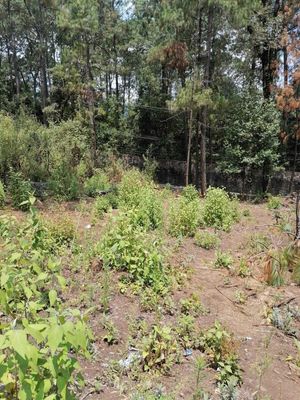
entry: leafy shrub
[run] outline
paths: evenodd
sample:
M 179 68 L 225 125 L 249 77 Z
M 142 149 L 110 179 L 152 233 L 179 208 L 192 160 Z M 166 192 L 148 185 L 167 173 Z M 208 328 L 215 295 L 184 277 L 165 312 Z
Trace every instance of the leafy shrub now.
M 136 170 L 129 170 L 124 175 L 118 189 L 119 196 L 118 197 L 118 204 L 125 210 L 134 210 L 134 213 L 131 213 L 132 219 L 132 224 L 140 226 L 147 230 L 156 229 L 162 225 L 163 212 L 162 211 L 162 200 L 159 193 L 157 192 L 153 183 L 145 178 L 143 174 Z
M 231 255 L 227 253 L 219 251 L 217 251 L 216 255 L 216 259 L 214 264 L 216 268 L 231 268 L 231 267 L 233 263 L 233 259 Z
M 169 212 L 169 233 L 173 236 L 177 237 L 182 236 L 193 236 L 198 228 L 200 221 L 200 203 L 198 197 L 191 201 L 187 198 L 181 195 L 171 206 Z
M 169 327 L 164 326 L 160 326 L 154 325 L 148 335 L 144 337 L 141 344 L 142 364 L 144 371 L 148 371 L 154 369 L 158 369 L 162 372 L 168 372 L 172 367 L 175 362 L 177 362 L 179 355 L 179 347 L 177 343 L 173 333 Z
M 84 192 L 87 196 L 94 197 L 102 191 L 108 191 L 110 188 L 110 184 L 107 176 L 104 172 L 100 171 L 96 171 L 95 175 L 94 175 L 86 180 L 84 184 Z
M 220 243 L 220 241 L 217 235 L 213 233 L 205 231 L 197 231 L 195 235 L 195 244 L 198 246 L 208 250 L 211 249 L 218 247 Z
M 125 172 L 120 183 L 118 187 L 120 205 L 129 208 L 134 208 L 138 206 L 140 201 L 140 193 L 145 186 L 147 186 L 148 182 L 145 176 L 139 171 L 135 169 L 132 169 Z
M 9 191 L 11 195 L 13 207 L 26 211 L 29 209 L 29 202 L 28 202 L 30 194 L 33 190 L 29 181 L 24 179 L 20 173 L 11 171 L 9 179 Z
M 108 211 L 110 207 L 110 203 L 108 198 L 106 197 L 108 196 L 101 196 L 97 197 L 96 201 L 95 201 L 93 209 L 94 209 L 94 214 L 101 219 L 103 218 L 104 214 Z
M 208 357 L 209 365 L 213 368 L 219 371 L 218 380 L 222 383 L 228 383 L 233 376 L 237 378 L 237 383 L 241 383 L 241 371 L 238 364 L 238 358 L 236 352 L 236 346 L 232 337 L 222 326 L 219 322 L 215 322 L 214 327 L 205 332 L 200 339 L 200 348 L 204 350 Z
M 74 224 L 72 220 L 67 218 L 61 218 L 63 219 L 58 219 L 54 221 L 45 221 L 45 227 L 48 232 L 50 239 L 54 244 L 55 246 L 59 246 L 68 245 L 76 239 L 76 230 Z
M 0 336 L 0 346 L 1 368 L 0 377 L 2 385 L 1 391 L 6 398 L 16 398 L 23 399 L 32 398 L 36 399 L 57 398 L 66 399 L 75 397 L 71 387 L 75 380 L 82 382 L 81 376 L 78 372 L 79 366 L 75 354 L 81 354 L 88 355 L 87 347 L 91 334 L 83 321 L 74 315 L 68 319 L 62 315 L 52 315 L 46 319 L 39 319 L 32 323 L 25 318 L 22 319 L 22 324 L 3 330 Z M 74 356 L 70 357 L 71 350 Z
M 5 194 L 4 187 L 1 181 L 0 182 L 0 208 L 2 208 L 5 204 Z
M 270 210 L 274 210 L 279 209 L 282 205 L 280 197 L 269 195 L 268 198 L 267 204 L 267 208 Z
M 199 296 L 193 293 L 189 297 L 185 299 L 181 299 L 180 304 L 181 308 L 181 312 L 186 315 L 191 315 L 195 317 L 206 313 L 206 311 L 200 300 Z
M 74 171 L 65 163 L 61 163 L 52 173 L 51 178 L 49 182 L 49 188 L 53 195 L 59 199 L 70 200 L 77 200 L 80 196 L 80 184 L 79 179 Z
M 108 231 L 96 249 L 97 253 L 101 255 L 105 266 L 119 270 L 128 272 L 131 280 L 141 284 L 141 286 L 151 286 L 157 292 L 164 292 L 168 283 L 168 279 L 163 262 L 163 257 L 160 248 L 159 242 L 140 229 L 131 224 L 132 216 L 132 212 L 121 213 L 112 227 Z
M 195 200 L 199 198 L 199 194 L 195 186 L 191 185 L 189 185 L 183 188 L 182 195 L 187 201 L 191 201 Z
M 225 231 L 229 231 L 233 223 L 238 220 L 238 215 L 237 206 L 235 202 L 231 200 L 225 190 L 220 188 L 208 188 L 205 200 L 204 213 L 204 220 L 206 224 Z
M 195 319 L 193 316 L 189 315 L 182 315 L 178 320 L 178 324 L 176 328 L 176 332 L 178 336 L 179 342 L 185 349 L 197 348 L 197 339 L 196 334 Z

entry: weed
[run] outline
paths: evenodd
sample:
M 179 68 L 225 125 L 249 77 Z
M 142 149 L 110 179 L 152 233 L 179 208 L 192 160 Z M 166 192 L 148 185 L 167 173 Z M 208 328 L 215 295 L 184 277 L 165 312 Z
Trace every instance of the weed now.
M 200 202 L 198 197 L 191 201 L 189 201 L 185 196 L 180 196 L 171 206 L 169 212 L 169 232 L 172 236 L 176 237 L 185 236 L 193 236 L 198 228 L 200 221 Z
M 246 296 L 245 292 L 241 291 L 242 290 L 238 290 L 236 291 L 235 292 L 234 296 L 235 298 L 235 302 L 239 304 L 245 304 L 247 300 L 247 296 Z
M 169 280 L 164 266 L 162 253 L 160 249 L 160 243 L 154 238 L 150 237 L 143 231 L 130 224 L 131 216 L 127 214 L 121 213 L 118 217 L 114 224 L 107 232 L 103 239 L 96 248 L 96 252 L 101 255 L 105 266 L 119 270 L 128 272 L 132 282 L 136 282 L 142 286 L 150 286 L 158 293 L 166 292 Z
M 229 269 L 232 267 L 233 263 L 233 259 L 231 255 L 227 253 L 221 251 L 217 251 L 216 254 L 216 259 L 214 263 L 214 266 L 217 268 L 225 268 Z
M 236 272 L 239 277 L 245 278 L 251 276 L 251 272 L 248 263 L 245 259 L 241 259 L 238 267 Z
M 61 218 L 54 221 L 49 220 L 45 221 L 45 227 L 48 232 L 48 237 L 52 243 L 51 248 L 55 247 L 59 247 L 65 245 L 69 245 L 76 240 L 76 230 L 74 224 L 72 220 L 68 218 Z
M 205 200 L 204 213 L 204 220 L 207 225 L 226 231 L 230 230 L 233 223 L 238 220 L 238 215 L 237 206 L 235 202 L 231 200 L 225 190 L 220 188 L 208 188 Z
M 219 388 L 221 400 L 237 400 L 239 399 L 238 386 L 239 382 L 236 376 L 231 376 L 228 380 L 228 381 L 219 385 Z
M 118 338 L 118 334 L 117 329 L 114 323 L 106 316 L 104 316 L 102 322 L 102 326 L 105 331 L 105 333 L 103 337 L 102 336 L 103 341 L 107 343 L 109 345 L 117 344 L 119 340 Z
M 270 238 L 265 235 L 261 233 L 252 234 L 247 245 L 250 249 L 251 254 L 256 254 L 264 252 L 270 247 L 271 243 L 271 242 Z
M 213 249 L 219 246 L 220 242 L 218 236 L 214 233 L 203 231 L 199 231 L 197 232 L 196 232 L 194 240 L 196 245 L 205 249 L 210 250 L 208 249 Z
M 199 194 L 195 186 L 191 185 L 189 185 L 183 188 L 182 195 L 186 200 L 190 202 L 195 200 L 199 198 Z
M 205 392 L 201 386 L 201 383 L 204 377 L 204 376 L 203 372 L 206 367 L 206 362 L 204 358 L 200 356 L 196 358 L 195 366 L 196 372 L 196 388 L 195 392 L 192 397 L 192 400 L 209 400 L 211 399 L 210 395 L 206 392 Z
M 148 371 L 153 369 L 157 369 L 166 374 L 172 367 L 174 363 L 178 362 L 179 356 L 179 348 L 172 331 L 170 327 L 164 326 L 153 325 L 148 335 L 144 337 L 141 344 L 142 366 L 144 371 Z
M 141 226 L 146 230 L 152 230 L 158 228 L 162 225 L 163 213 L 162 204 L 162 200 L 153 183 L 137 170 L 130 170 L 125 173 L 118 189 L 119 192 L 118 203 L 123 210 L 128 211 L 134 211 L 130 213 L 132 219 L 131 223 L 137 226 Z
M 188 298 L 180 300 L 181 312 L 186 315 L 198 316 L 207 312 L 203 305 L 202 304 L 200 299 L 199 296 L 194 293 L 188 297 Z
M 242 213 L 243 216 L 246 217 L 250 217 L 251 215 L 250 210 L 248 209 L 244 209 Z
M 210 366 L 219 371 L 218 380 L 221 384 L 223 383 L 227 384 L 233 375 L 239 384 L 241 381 L 241 372 L 238 363 L 238 359 L 235 350 L 236 346 L 231 335 L 224 329 L 220 323 L 216 322 L 213 328 L 210 329 L 203 334 L 200 339 L 200 347 L 206 352 Z
M 84 193 L 88 196 L 92 197 L 96 197 L 100 192 L 107 191 L 110 189 L 110 184 L 107 176 L 103 171 L 97 170 L 96 170 L 94 175 L 86 180 L 84 184 Z
M 279 209 L 282 205 L 280 197 L 269 195 L 268 194 L 267 208 L 270 210 L 275 210 Z
M 99 196 L 95 201 L 93 208 L 93 211 L 94 215 L 100 219 L 102 219 L 105 213 L 107 213 L 110 207 L 110 203 L 108 198 L 105 196 Z
M 23 211 L 28 211 L 30 206 L 28 200 L 32 191 L 31 185 L 29 181 L 24 179 L 20 173 L 11 171 L 9 179 L 9 191 L 11 195 L 13 207 L 20 209 Z
M 278 329 L 284 332 L 287 335 L 294 336 L 298 335 L 296 330 L 293 326 L 295 312 L 294 314 L 293 309 L 291 309 L 287 306 L 282 308 L 278 307 L 274 307 L 272 308 L 271 321 L 272 325 L 276 327 Z
M 103 273 L 101 285 L 101 295 L 100 302 L 102 309 L 104 313 L 108 313 L 110 309 L 110 294 L 111 280 L 109 268 L 105 267 Z
M 182 315 L 178 320 L 178 324 L 176 328 L 179 343 L 186 349 L 195 348 L 197 347 L 197 339 L 195 323 L 195 319 L 193 316 L 189 315 Z

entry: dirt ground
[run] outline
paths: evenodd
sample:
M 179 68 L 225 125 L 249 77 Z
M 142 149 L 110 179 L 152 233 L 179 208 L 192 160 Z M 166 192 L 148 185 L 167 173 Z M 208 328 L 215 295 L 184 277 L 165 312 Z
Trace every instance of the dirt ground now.
M 288 236 L 275 227 L 274 212 L 268 210 L 265 204 L 255 205 L 241 202 L 241 209 L 249 209 L 249 216 L 242 217 L 240 222 L 234 225 L 230 233 L 221 232 L 221 251 L 231 252 L 236 266 L 243 257 L 250 263 L 251 276 L 243 278 L 228 269 L 216 269 L 213 264 L 215 257 L 215 250 L 205 250 L 195 245 L 193 239 L 185 239 L 179 245 L 175 246 L 170 258 L 175 267 L 191 269 L 189 277 L 171 296 L 177 308 L 181 299 L 193 293 L 199 295 L 204 306 L 210 312 L 197 318 L 197 325 L 202 329 L 210 327 L 219 320 L 234 336 L 238 344 L 239 363 L 242 368 L 243 383 L 240 390 L 240 400 L 254 399 L 259 390 L 260 399 L 285 400 L 300 400 L 300 370 L 292 361 L 297 355 L 294 338 L 273 326 L 267 318 L 267 312 L 272 306 L 290 304 L 300 307 L 300 288 L 294 284 L 289 283 L 279 288 L 268 286 L 263 279 L 263 255 L 253 255 L 249 249 L 249 241 L 252 236 L 261 233 L 271 238 L 273 245 L 282 245 L 288 242 Z M 192 399 L 196 384 L 195 360 L 200 353 L 195 350 L 189 357 L 182 357 L 182 362 L 174 366 L 168 375 L 153 375 L 144 372 L 135 380 L 128 374 L 120 374 L 114 366 L 128 354 L 129 325 L 138 318 L 151 322 L 159 318 L 163 324 L 171 325 L 176 323 L 176 309 L 174 315 L 162 312 L 146 312 L 142 310 L 138 296 L 129 293 L 121 294 L 118 285 L 119 274 L 112 272 L 110 276 L 110 317 L 118 330 L 118 344 L 109 345 L 103 341 L 104 330 L 101 322 L 103 318 L 100 305 L 101 289 L 99 284 L 103 278 L 103 272 L 97 262 L 89 262 L 79 253 L 71 266 L 65 259 L 64 272 L 70 282 L 65 297 L 66 303 L 84 310 L 94 307 L 88 317 L 88 321 L 93 331 L 95 338 L 92 348 L 92 356 L 90 360 L 82 360 L 81 365 L 87 384 L 81 399 L 97 400 L 131 399 L 132 394 L 143 388 L 149 388 L 154 394 L 158 390 L 171 395 L 176 399 Z M 69 218 L 74 221 L 78 234 L 78 239 L 83 247 L 88 246 L 100 239 L 108 219 L 94 223 L 91 218 L 88 203 L 81 207 L 74 203 L 59 205 L 43 205 L 40 212 L 47 218 Z M 215 381 L 216 371 L 208 368 L 204 371 L 203 385 L 215 400 L 219 398 Z M 292 215 L 290 202 L 286 201 L 283 210 L 288 215 Z M 236 301 L 239 292 L 243 292 L 244 302 Z M 300 332 L 300 322 L 295 322 Z M 168 238 L 170 247 L 173 242 Z

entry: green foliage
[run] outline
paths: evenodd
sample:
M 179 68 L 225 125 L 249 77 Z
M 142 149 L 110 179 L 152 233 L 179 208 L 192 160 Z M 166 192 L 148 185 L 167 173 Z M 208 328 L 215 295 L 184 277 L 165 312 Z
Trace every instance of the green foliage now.
M 193 316 L 189 315 L 183 315 L 179 317 L 177 326 L 176 327 L 176 332 L 178 336 L 178 340 L 180 344 L 184 349 L 189 349 L 198 347 L 197 346 L 197 335 L 195 323 L 195 319 Z
M 203 333 L 200 339 L 200 347 L 204 350 L 207 355 L 210 366 L 219 371 L 218 374 L 218 378 L 219 382 L 227 384 L 233 376 L 237 379 L 237 384 L 241 382 L 241 371 L 238 364 L 238 358 L 236 354 L 235 345 L 233 338 L 222 326 L 219 322 L 216 322 L 214 327 Z
M 0 347 L 1 367 L 0 378 L 3 386 L 2 391 L 7 399 L 11 397 L 22 399 L 32 398 L 51 399 L 59 398 L 64 399 L 76 399 L 71 386 L 77 380 L 82 383 L 82 377 L 78 372 L 79 366 L 75 357 L 70 357 L 69 353 L 88 355 L 87 349 L 88 341 L 91 335 L 84 322 L 78 314 L 74 313 L 69 318 L 64 315 L 51 315 L 46 319 L 38 319 L 32 322 L 25 318 L 16 327 L 8 326 L 2 330 L 0 337 Z
M 181 299 L 180 304 L 181 308 L 181 312 L 186 315 L 191 315 L 195 317 L 206 313 L 206 311 L 200 300 L 199 296 L 194 293 L 185 299 Z
M 0 208 L 3 208 L 5 204 L 5 200 L 6 198 L 5 194 L 4 187 L 1 181 L 0 182 Z
M 179 353 L 179 348 L 171 328 L 166 326 L 162 326 L 154 325 L 151 329 L 147 336 L 142 339 L 141 348 L 140 347 L 142 358 L 142 366 L 144 371 L 154 370 L 158 369 L 160 372 L 167 373 L 172 367 L 174 363 L 178 361 Z
M 57 219 L 53 221 L 49 220 L 45 222 L 45 228 L 47 232 L 48 237 L 55 247 L 59 247 L 65 245 L 69 245 L 76 240 L 76 230 L 74 224 L 72 220 L 67 218 Z
M 96 216 L 101 219 L 102 219 L 105 213 L 107 213 L 110 208 L 110 202 L 107 196 L 99 196 L 95 201 L 93 208 L 93 211 Z
M 282 205 L 280 197 L 269 195 L 268 198 L 267 206 L 269 210 L 275 210 L 279 209 Z
M 81 189 L 80 188 L 80 183 L 75 171 L 73 171 L 66 163 L 62 163 L 53 170 L 49 184 L 50 191 L 54 196 L 60 200 L 75 200 L 79 198 Z
M 117 344 L 119 340 L 118 338 L 118 334 L 117 329 L 115 325 L 111 320 L 109 317 L 105 316 L 103 317 L 102 326 L 105 331 L 105 333 L 102 338 L 104 342 L 105 342 L 109 345 Z
M 171 204 L 169 212 L 169 233 L 173 236 L 177 237 L 182 236 L 194 236 L 195 233 L 200 223 L 200 215 L 201 209 L 200 202 L 198 196 L 191 201 L 188 194 L 186 198 L 183 194 Z
M 162 200 L 152 181 L 150 181 L 139 171 L 133 169 L 126 171 L 118 188 L 118 205 L 124 210 L 132 210 L 131 215 L 133 224 L 140 226 L 148 230 L 155 229 L 161 226 L 163 217 L 162 208 Z
M 265 100 L 257 93 L 247 92 L 232 99 L 230 106 L 226 109 L 225 124 L 225 135 L 221 138 L 222 146 L 222 151 L 219 155 L 218 165 L 218 169 L 223 172 L 230 174 L 237 173 L 241 175 L 244 180 L 255 171 L 263 171 L 263 180 L 267 182 L 269 178 L 280 166 L 279 140 L 278 135 L 279 129 L 279 113 L 272 101 Z M 266 190 L 265 184 L 263 184 L 262 191 Z
M 107 175 L 103 172 L 99 170 L 97 170 L 94 175 L 86 180 L 84 184 L 84 192 L 87 196 L 94 197 L 102 191 L 108 191 L 110 188 L 110 184 Z
M 238 215 L 237 206 L 235 202 L 231 200 L 225 190 L 220 188 L 208 188 L 205 200 L 204 213 L 204 220 L 207 225 L 226 231 L 230 230 L 233 223 L 238 220 Z
M 28 202 L 31 191 L 32 193 L 32 188 L 30 182 L 24 178 L 19 172 L 15 172 L 11 171 L 10 175 L 9 184 L 9 192 L 11 196 L 13 206 L 18 209 L 25 211 L 29 210 L 29 202 Z
M 165 292 L 169 281 L 163 261 L 163 256 L 160 248 L 160 244 L 157 239 L 150 236 L 139 228 L 131 224 L 133 211 L 126 213 L 121 213 L 113 225 L 108 231 L 96 249 L 96 252 L 102 257 L 104 264 L 110 268 L 128 272 L 131 280 L 145 286 L 151 286 L 157 292 Z
M 195 200 L 199 198 L 199 194 L 195 186 L 191 185 L 189 185 L 183 188 L 182 195 L 187 201 L 191 201 Z
M 196 245 L 205 249 L 210 250 L 208 249 L 213 249 L 219 246 L 220 242 L 220 240 L 218 236 L 214 233 L 205 231 L 197 231 L 194 238 L 195 242 Z
M 65 287 L 65 280 L 60 274 L 60 264 L 49 252 L 44 250 L 39 240 L 43 240 L 43 230 L 39 219 L 33 207 L 34 199 L 29 200 L 30 215 L 25 224 L 16 230 L 9 220 L 4 221 L 5 231 L 13 230 L 12 234 L 6 233 L 6 241 L 0 255 L 0 313 L 4 315 L 0 337 L 0 355 L 1 363 L 0 378 L 2 386 L 1 391 L 4 398 L 33 399 L 75 399 L 74 384 L 82 384 L 83 380 L 79 372 L 79 365 L 76 356 L 88 356 L 88 345 L 92 335 L 85 323 L 85 318 L 76 310 L 61 310 L 60 291 Z
M 251 272 L 248 264 L 246 260 L 245 259 L 241 259 L 239 265 L 237 269 L 237 275 L 243 278 L 245 278 L 249 276 L 251 276 Z
M 230 269 L 232 267 L 233 263 L 233 259 L 231 255 L 227 253 L 221 251 L 217 251 L 216 254 L 216 259 L 214 263 L 215 267 L 218 268 L 226 268 Z

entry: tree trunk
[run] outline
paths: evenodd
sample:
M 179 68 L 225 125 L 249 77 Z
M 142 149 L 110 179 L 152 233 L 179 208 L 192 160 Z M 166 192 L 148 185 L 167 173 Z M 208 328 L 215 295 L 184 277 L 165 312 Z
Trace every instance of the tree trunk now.
M 206 133 L 208 122 L 208 108 L 209 107 L 205 106 L 202 113 L 203 119 L 203 123 L 201 128 L 201 121 L 199 126 L 200 138 L 200 154 L 201 182 L 201 192 L 202 196 L 205 196 L 207 187 L 207 179 L 206 156 Z M 208 88 L 210 86 L 211 68 L 211 53 L 212 49 L 213 29 L 213 23 L 214 7 L 210 6 L 208 11 L 207 34 L 207 38 L 206 61 L 204 75 L 204 88 Z
M 189 183 L 189 173 L 190 167 L 191 149 L 192 134 L 193 120 L 193 111 L 191 107 L 189 118 L 189 133 L 188 137 L 187 156 L 186 168 L 185 181 L 185 185 L 187 186 Z
M 200 144 L 200 166 L 201 172 L 200 176 L 201 182 L 200 186 L 201 190 L 201 195 L 205 197 L 207 187 L 206 174 L 206 133 L 203 125 L 201 129 L 201 121 L 199 121 Z M 204 113 L 206 112 L 204 109 Z M 207 118 L 203 118 L 204 120 Z

